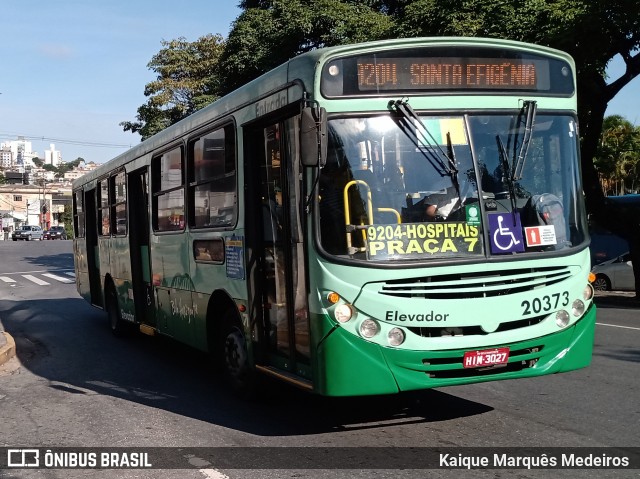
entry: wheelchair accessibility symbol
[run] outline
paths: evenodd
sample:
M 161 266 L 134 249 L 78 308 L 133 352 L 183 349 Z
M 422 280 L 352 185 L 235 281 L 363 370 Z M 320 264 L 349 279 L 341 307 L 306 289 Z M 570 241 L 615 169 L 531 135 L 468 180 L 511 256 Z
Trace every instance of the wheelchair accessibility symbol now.
M 489 227 L 491 242 L 491 251 L 495 254 L 503 254 L 517 252 L 524 252 L 524 242 L 521 223 L 519 214 L 515 214 L 515 226 L 514 223 L 514 215 L 510 213 L 491 213 L 488 215 L 489 223 Z

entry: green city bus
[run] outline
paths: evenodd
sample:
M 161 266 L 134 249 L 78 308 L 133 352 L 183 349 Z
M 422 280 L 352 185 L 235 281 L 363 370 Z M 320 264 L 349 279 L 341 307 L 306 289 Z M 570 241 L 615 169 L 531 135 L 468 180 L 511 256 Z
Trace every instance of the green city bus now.
M 262 375 L 274 377 L 322 395 L 339 396 L 384 394 L 484 381 L 530 377 L 578 369 L 590 364 L 596 317 L 590 274 L 589 239 L 581 186 L 574 61 L 564 52 L 520 42 L 475 38 L 412 38 L 322 48 L 298 56 L 150 138 L 74 182 L 74 250 L 77 288 L 82 297 L 105 312 L 116 336 L 132 329 L 167 336 L 210 354 L 236 388 L 248 388 Z

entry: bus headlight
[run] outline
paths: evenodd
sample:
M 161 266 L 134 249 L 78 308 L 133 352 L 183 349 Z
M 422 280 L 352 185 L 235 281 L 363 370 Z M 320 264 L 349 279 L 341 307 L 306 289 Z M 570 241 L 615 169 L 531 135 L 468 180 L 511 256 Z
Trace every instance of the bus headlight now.
M 592 285 L 591 284 L 587 284 L 584 289 L 583 292 L 583 298 L 586 302 L 587 301 L 591 300 L 594 295 L 594 290 Z
M 390 330 L 388 334 L 388 341 L 391 346 L 398 346 L 403 343 L 405 339 L 405 335 L 402 329 L 395 327 Z
M 574 316 L 578 317 L 582 316 L 585 310 L 585 305 L 583 301 L 579 299 L 578 299 L 573 302 L 572 307 L 572 312 Z
M 369 319 L 365 319 L 360 325 L 359 331 L 362 336 L 368 339 L 372 338 L 374 336 L 378 333 L 380 329 L 378 324 L 376 321 Z
M 563 328 L 567 326 L 570 320 L 570 316 L 568 312 L 565 310 L 561 310 L 556 313 L 556 323 L 558 327 Z
M 334 313 L 335 318 L 338 322 L 342 323 L 346 323 L 351 319 L 353 315 L 353 311 L 351 307 L 347 304 L 340 304 L 335 308 Z

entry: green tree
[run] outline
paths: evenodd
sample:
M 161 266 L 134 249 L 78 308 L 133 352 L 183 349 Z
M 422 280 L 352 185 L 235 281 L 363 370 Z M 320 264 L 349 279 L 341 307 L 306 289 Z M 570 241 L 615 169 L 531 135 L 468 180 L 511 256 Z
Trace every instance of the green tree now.
M 636 191 L 637 186 L 640 182 L 640 128 L 636 127 L 629 121 L 618 115 L 605 117 L 603 124 L 603 129 L 600 141 L 594 160 L 595 168 L 599 175 L 605 194 L 618 195 Z
M 69 203 L 64 205 L 64 210 L 60 218 L 60 220 L 64 226 L 66 234 L 68 239 L 74 239 L 73 228 L 73 220 L 72 205 Z
M 85 160 L 79 157 L 77 159 L 70 162 L 62 163 L 56 166 L 49 164 L 45 164 L 42 162 L 40 162 L 40 167 L 46 171 L 54 173 L 55 178 L 63 178 L 67 172 L 72 170 Z
M 224 41 L 220 35 L 208 34 L 193 42 L 189 42 L 183 37 L 161 43 L 163 47 L 151 60 L 147 66 L 157 74 L 157 78 L 145 86 L 144 94 L 149 100 L 137 110 L 136 121 L 125 121 L 120 123 L 124 131 L 139 133 L 144 140 L 200 109 L 218 98 L 220 88 L 219 79 L 216 73 L 220 56 L 224 48 Z
M 298 54 L 320 47 L 387 38 L 393 35 L 394 19 L 381 10 L 383 6 L 375 2 L 328 0 L 246 0 L 239 4 L 244 10 L 234 23 L 221 59 L 221 66 L 225 80 L 221 90 L 226 94 Z

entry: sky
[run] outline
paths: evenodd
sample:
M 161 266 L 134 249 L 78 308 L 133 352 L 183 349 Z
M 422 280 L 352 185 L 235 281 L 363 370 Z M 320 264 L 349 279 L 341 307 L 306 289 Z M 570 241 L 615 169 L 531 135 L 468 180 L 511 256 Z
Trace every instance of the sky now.
M 220 33 L 226 39 L 232 23 L 240 13 L 237 0 L 92 0 L 3 0 L 0 4 L 3 37 L 0 47 L 2 70 L 0 77 L 0 141 L 11 141 L 22 135 L 32 142 L 32 148 L 42 158 L 52 142 L 62 154 L 63 161 L 72 161 L 79 157 L 99 163 L 106 162 L 140 141 L 139 135 L 123 131 L 120 122 L 135 120 L 137 108 L 145 103 L 144 86 L 155 78 L 146 65 L 162 47 L 161 42 L 181 37 L 193 42 L 203 35 Z M 640 78 L 635 78 L 609 105 L 607 115 L 618 114 L 640 126 Z M 612 80 L 622 74 L 622 61 L 613 61 L 609 73 Z
M 0 141 L 16 140 L 20 134 L 32 142 L 32 148 L 42 159 L 51 142 L 62 153 L 62 161 L 72 161 L 79 157 L 88 161 L 105 162 L 140 142 L 140 135 L 122 131 L 119 122 L 136 120 L 137 108 L 147 101 L 144 92 L 145 85 L 154 79 L 154 74 L 147 66 L 152 57 L 162 49 L 161 41 L 183 37 L 192 42 L 207 34 L 221 34 L 226 39 L 232 23 L 240 13 L 236 0 L 92 0 L 2 0 L 0 7 L 2 22 L 0 93 Z

